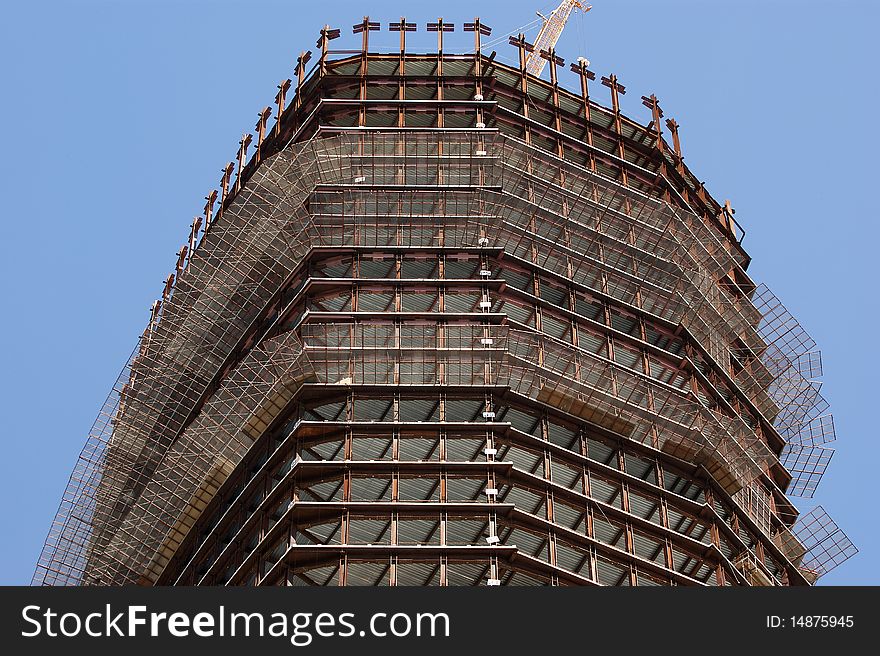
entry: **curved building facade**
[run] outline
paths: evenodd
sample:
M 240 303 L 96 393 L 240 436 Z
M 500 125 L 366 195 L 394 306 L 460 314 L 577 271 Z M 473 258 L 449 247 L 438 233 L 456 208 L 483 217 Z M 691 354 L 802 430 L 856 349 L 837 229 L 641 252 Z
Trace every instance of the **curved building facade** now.
M 371 53 L 367 37 L 376 24 L 364 21 L 361 52 L 333 53 L 334 29 L 322 29 L 314 64 L 301 55 L 295 83 L 280 84 L 273 128 L 261 112 L 256 136 L 241 139 L 237 176 L 231 164 L 190 235 L 151 321 L 96 423 L 68 488 L 34 577 L 41 584 L 445 585 L 805 585 L 856 550 L 821 509 L 801 518 L 789 497 L 811 495 L 832 452 L 833 425 L 819 391 L 820 362 L 814 344 L 767 288 L 753 283 L 733 211 L 715 201 L 683 163 L 675 121 L 665 121 L 655 96 L 643 98 L 652 116 L 647 127 L 620 114 L 619 97 L 626 89 L 612 76 L 600 80 L 611 92 L 610 109 L 591 100 L 595 77 L 582 63 L 572 66 L 580 89 L 570 93 L 557 82 L 562 60 L 549 52 L 550 82 L 526 73 L 527 42 L 518 38 L 519 66 L 503 64 L 479 47 L 488 29 L 475 20 L 476 54 L 445 54 L 440 30 L 438 53 L 407 52 L 403 29 L 399 54 Z

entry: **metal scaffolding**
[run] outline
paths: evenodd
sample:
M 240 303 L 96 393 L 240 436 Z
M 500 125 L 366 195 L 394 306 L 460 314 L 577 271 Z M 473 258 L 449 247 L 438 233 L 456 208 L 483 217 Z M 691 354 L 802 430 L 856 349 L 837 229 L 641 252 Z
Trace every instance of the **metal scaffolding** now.
M 812 496 L 833 452 L 834 426 L 820 391 L 821 359 L 811 338 L 766 286 L 755 286 L 744 272 L 749 260 L 737 240 L 731 213 L 710 216 L 713 202 L 682 165 L 679 152 L 644 128 L 641 146 L 660 161 L 628 162 L 619 107 L 609 110 L 559 89 L 553 59 L 549 86 L 480 54 L 455 57 L 426 69 L 424 56 L 399 55 L 419 75 L 470 79 L 480 98 L 450 96 L 460 107 L 437 106 L 439 125 L 404 125 L 408 105 L 395 110 L 395 124 L 369 129 L 367 115 L 388 109 L 367 97 L 368 68 L 398 62 L 367 52 L 368 20 L 362 56 L 332 61 L 324 32 L 321 58 L 307 80 L 301 56 L 295 99 L 268 135 L 265 111 L 258 126 L 257 154 L 247 163 L 248 138 L 241 140 L 235 184 L 232 163 L 224 171 L 221 194 L 208 196 L 202 235 L 197 221 L 136 348 L 101 411 L 69 482 L 33 579 L 40 584 L 157 583 L 215 498 L 261 440 L 309 390 L 471 388 L 476 395 L 512 394 L 646 450 L 702 469 L 744 514 L 743 522 L 797 568 L 820 575 L 855 549 L 826 516 L 801 518 L 791 532 L 786 495 Z M 527 87 L 546 86 L 545 102 L 555 103 L 557 147 L 550 147 L 532 130 Z M 738 580 L 787 580 L 779 567 L 776 575 L 746 547 L 726 555 L 728 576 Z M 504 129 L 512 111 L 501 100 L 485 101 L 481 93 L 518 75 L 521 82 L 523 135 Z M 590 131 L 617 131 L 606 155 L 622 172 L 614 177 L 596 159 L 601 136 Z M 587 131 L 574 138 L 563 130 L 562 109 L 582 112 Z M 836 556 L 818 556 L 830 542 L 797 528 L 818 524 L 831 530 Z M 348 96 L 330 100 L 316 81 L 337 75 Z M 334 275 L 314 273 L 316 257 L 342 257 Z M 386 71 L 372 84 L 393 91 Z M 348 105 L 357 105 L 357 129 L 343 124 L 354 115 Z M 439 256 L 443 270 L 419 262 Z M 276 99 L 282 112 L 289 80 Z M 580 149 L 573 158 L 565 151 L 571 141 Z M 417 272 L 407 278 L 402 262 Z

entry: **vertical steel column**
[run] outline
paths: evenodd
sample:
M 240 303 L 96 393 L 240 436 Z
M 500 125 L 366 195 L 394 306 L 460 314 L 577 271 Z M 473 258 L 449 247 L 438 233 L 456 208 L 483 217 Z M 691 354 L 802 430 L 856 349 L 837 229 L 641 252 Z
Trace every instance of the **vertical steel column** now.
M 595 80 L 595 74 L 587 68 L 588 64 L 587 60 L 580 58 L 576 64 L 571 64 L 570 69 L 579 75 L 582 102 L 583 106 L 586 132 L 586 142 L 589 147 L 588 152 L 589 167 L 591 171 L 596 172 L 596 159 L 593 150 L 593 137 L 591 115 L 591 104 L 589 96 L 588 81 Z
M 608 77 L 604 76 L 601 79 L 602 84 L 611 89 L 612 106 L 614 118 L 614 128 L 618 138 L 618 155 L 620 159 L 625 161 L 625 153 L 624 142 L 622 134 L 622 122 L 619 101 L 619 95 L 625 94 L 625 87 L 619 83 L 617 76 L 613 74 Z M 624 165 L 621 165 L 621 179 L 624 185 L 628 185 L 627 173 Z
M 255 163 L 259 163 L 261 161 L 262 151 L 262 145 L 265 138 L 266 127 L 268 120 L 271 115 L 271 107 L 267 106 L 258 114 L 258 120 L 255 127 L 257 131 L 257 137 L 255 159 Z
M 533 45 L 525 41 L 525 37 L 523 33 L 519 33 L 516 38 L 512 37 L 509 38 L 509 43 L 517 47 L 519 64 L 520 79 L 523 107 L 523 117 L 529 119 L 528 105 L 529 101 L 528 92 L 527 52 L 531 53 L 535 50 Z M 531 130 L 527 120 L 524 126 L 525 143 L 531 144 Z
M 339 29 L 332 29 L 329 25 L 325 25 L 320 31 L 320 35 L 316 43 L 316 47 L 320 49 L 321 53 L 319 63 L 319 76 L 322 77 L 326 74 L 327 66 L 327 58 L 329 51 L 329 42 L 340 37 L 341 33 Z
M 273 131 L 275 137 L 277 138 L 280 134 L 282 116 L 285 110 L 286 94 L 292 83 L 290 79 L 286 79 L 277 85 L 278 92 L 275 97 L 276 111 L 276 122 Z
M 220 218 L 220 216 L 224 210 L 228 199 L 231 177 L 234 170 L 234 162 L 229 162 L 222 170 L 223 175 L 221 179 L 221 188 L 220 205 L 215 220 Z
M 305 70 L 306 64 L 311 60 L 311 51 L 304 51 L 297 57 L 295 71 L 295 76 L 297 80 L 297 86 L 295 87 L 293 109 L 295 118 L 302 104 L 302 94 L 305 75 Z M 295 130 L 298 126 L 298 122 L 293 125 Z
M 412 31 L 416 31 L 416 24 L 407 22 L 402 16 L 399 23 L 389 23 L 389 30 L 399 32 L 400 38 L 400 47 L 398 69 L 398 100 L 405 100 L 405 78 L 406 46 L 406 33 Z M 404 106 L 401 102 L 398 106 L 398 127 L 405 127 L 405 115 Z
M 642 96 L 642 103 L 652 111 L 652 120 L 649 128 L 653 127 L 655 134 L 655 147 L 658 152 L 660 164 L 659 165 L 660 173 L 663 179 L 663 200 L 668 203 L 671 203 L 671 197 L 669 189 L 670 184 L 666 161 L 666 151 L 661 128 L 661 120 L 663 113 L 656 95 L 652 94 L 649 96 Z
M 237 157 L 237 162 L 238 162 L 236 179 L 234 187 L 234 193 L 238 193 L 243 183 L 242 176 L 247 159 L 247 150 L 252 140 L 252 135 L 249 133 L 244 133 L 239 143 L 239 149 Z
M 475 52 L 474 65 L 475 87 L 475 100 L 480 101 L 484 100 L 483 78 L 483 66 L 481 50 L 481 37 L 491 35 L 491 28 L 482 24 L 479 17 L 476 17 L 472 23 L 464 23 L 463 28 L 465 32 L 474 32 L 474 44 Z M 485 118 L 482 105 L 477 105 L 476 122 L 478 126 L 485 125 Z
M 361 101 L 367 100 L 367 85 L 369 42 L 369 32 L 380 30 L 380 24 L 374 21 L 370 21 L 369 16 L 364 16 L 362 22 L 353 26 L 352 30 L 354 34 L 361 34 L 361 61 L 358 72 L 359 76 L 359 86 L 360 90 L 359 97 Z M 362 101 L 359 110 L 358 126 L 363 127 L 366 123 L 366 108 Z
M 562 133 L 559 103 L 559 88 L 557 72 L 557 66 L 564 66 L 564 61 L 562 57 L 557 56 L 554 47 L 549 50 L 543 50 L 539 53 L 541 57 L 550 63 L 550 80 L 552 91 L 552 100 L 554 115 L 554 128 L 557 133 Z M 557 136 L 557 154 L 560 158 L 564 157 L 562 137 Z
M 190 259 L 197 246 L 199 233 L 202 222 L 202 216 L 196 216 L 191 224 L 190 228 L 189 245 Z
M 208 230 L 212 224 L 214 205 L 218 197 L 218 193 L 216 189 L 211 191 L 209 195 L 205 197 L 206 203 L 204 207 L 204 212 L 205 234 L 207 234 Z

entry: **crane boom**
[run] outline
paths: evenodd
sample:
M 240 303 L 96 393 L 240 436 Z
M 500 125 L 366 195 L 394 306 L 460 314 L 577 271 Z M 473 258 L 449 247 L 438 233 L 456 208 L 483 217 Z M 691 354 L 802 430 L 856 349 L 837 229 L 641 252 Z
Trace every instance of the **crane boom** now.
M 534 51 L 529 53 L 526 63 L 527 72 L 539 77 L 546 63 L 545 59 L 540 56 L 541 51 L 549 52 L 554 49 L 573 10 L 577 8 L 586 13 L 593 7 L 589 5 L 584 5 L 577 0 L 562 0 L 559 6 L 550 13 L 549 17 L 545 17 L 539 13 L 538 15 L 544 20 L 536 40 Z

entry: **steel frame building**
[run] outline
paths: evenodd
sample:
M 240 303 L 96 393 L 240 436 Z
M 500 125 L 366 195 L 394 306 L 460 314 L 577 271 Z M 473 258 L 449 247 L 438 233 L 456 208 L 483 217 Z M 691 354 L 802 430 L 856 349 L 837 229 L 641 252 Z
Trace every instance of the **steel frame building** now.
M 801 518 L 788 496 L 811 496 L 833 452 L 834 426 L 820 393 L 821 362 L 813 342 L 768 288 L 751 282 L 740 228 L 729 205 L 717 203 L 683 162 L 677 124 L 666 120 L 672 144 L 664 139 L 657 97 L 642 98 L 652 115 L 647 127 L 622 115 L 618 98 L 626 91 L 614 75 L 600 80 L 611 91 L 610 109 L 590 98 L 593 75 L 583 60 L 571 67 L 581 83 L 577 93 L 559 86 L 560 57 L 548 51 L 549 82 L 527 73 L 528 42 L 516 36 L 519 66 L 503 64 L 481 47 L 490 30 L 478 20 L 463 25 L 475 38 L 474 53 L 447 54 L 443 36 L 454 27 L 440 20 L 427 26 L 439 36 L 436 53 L 409 52 L 405 36 L 417 27 L 404 19 L 388 27 L 401 34 L 399 53 L 374 53 L 368 39 L 381 25 L 367 19 L 353 28 L 363 41 L 356 52 L 330 49 L 340 30 L 322 29 L 316 63 L 300 55 L 295 78 L 279 84 L 273 129 L 268 106 L 224 174 L 191 232 L 140 341 L 102 410 L 71 478 L 33 579 L 36 584 L 499 585 L 806 585 L 856 552 L 854 546 L 821 508 Z

